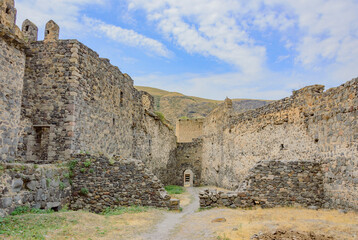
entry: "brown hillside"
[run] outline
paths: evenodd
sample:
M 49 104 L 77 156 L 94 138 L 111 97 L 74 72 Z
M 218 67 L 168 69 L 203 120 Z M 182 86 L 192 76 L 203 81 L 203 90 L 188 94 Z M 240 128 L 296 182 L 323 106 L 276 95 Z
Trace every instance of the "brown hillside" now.
M 139 86 L 135 86 L 138 90 L 147 92 L 153 96 L 155 100 L 155 110 L 163 113 L 168 120 L 174 125 L 175 125 L 176 120 L 182 117 L 195 118 L 203 118 L 207 116 L 213 109 L 223 102 L 223 101 L 207 99 L 197 97 L 187 96 L 183 94 L 176 92 L 171 92 L 155 88 Z M 248 110 L 257 108 L 267 104 L 272 101 L 266 100 L 240 99 L 233 99 L 233 103 L 234 109 L 238 112 L 243 112 Z

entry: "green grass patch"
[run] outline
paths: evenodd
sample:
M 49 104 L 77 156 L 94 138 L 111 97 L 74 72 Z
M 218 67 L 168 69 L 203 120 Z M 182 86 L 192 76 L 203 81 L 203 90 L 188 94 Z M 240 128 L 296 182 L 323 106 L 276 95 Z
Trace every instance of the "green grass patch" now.
M 119 215 L 127 213 L 135 213 L 146 212 L 150 210 L 151 208 L 152 207 L 140 206 L 131 206 L 127 207 L 121 207 L 111 208 L 107 208 L 100 214 L 108 216 Z
M 23 209 L 15 212 L 16 215 L 3 218 L 0 218 L 0 239 L 7 237 L 12 237 L 16 239 L 33 239 L 40 240 L 44 239 L 47 233 L 52 230 L 59 229 L 66 224 L 66 218 L 58 215 L 54 213 L 46 214 L 35 214 L 31 212 L 37 212 L 37 210 L 27 210 Z
M 184 187 L 173 185 L 169 185 L 164 187 L 166 191 L 170 194 L 181 194 L 185 192 L 185 191 Z

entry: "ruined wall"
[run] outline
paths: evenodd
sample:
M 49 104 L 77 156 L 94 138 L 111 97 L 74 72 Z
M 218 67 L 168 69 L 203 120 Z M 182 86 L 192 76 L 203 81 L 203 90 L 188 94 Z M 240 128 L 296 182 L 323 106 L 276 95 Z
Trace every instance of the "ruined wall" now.
M 96 53 L 79 42 L 71 51 L 73 52 L 71 61 L 75 63 L 77 67 L 74 82 L 76 85 L 76 94 L 74 104 L 75 114 L 73 117 L 73 150 L 78 152 L 80 150 L 95 153 L 99 152 L 108 155 L 119 155 L 126 158 L 131 157 L 138 159 L 142 159 L 153 172 L 164 181 L 166 177 L 165 170 L 172 154 L 175 150 L 176 144 L 174 132 L 166 125 L 161 122 L 151 111 L 153 107 L 153 100 L 151 96 L 146 93 L 137 91 L 133 86 L 133 80 L 126 74 L 122 74 L 118 68 L 110 64 L 109 60 L 99 58 L 97 53 Z
M 292 161 L 288 162 L 278 161 L 262 161 L 256 165 L 250 172 L 248 176 L 242 183 L 240 189 L 234 192 L 225 192 L 213 190 L 205 190 L 200 193 L 200 207 L 204 208 L 213 207 L 222 207 L 241 208 L 252 207 L 256 205 L 263 207 L 288 206 L 294 206 L 299 205 L 304 207 L 319 208 L 324 206 L 323 176 L 320 163 L 309 161 Z
M 109 156 L 118 155 L 125 157 L 132 157 L 144 160 L 155 174 L 165 181 L 167 164 L 175 150 L 176 144 L 174 132 L 159 120 L 154 114 L 150 114 L 153 108 L 152 97 L 146 93 L 137 91 L 133 86 L 133 80 L 126 74 L 122 74 L 118 68 L 110 64 L 109 60 L 99 58 L 98 54 L 76 40 L 56 40 L 31 43 L 31 49 L 27 51 L 28 55 L 26 66 L 25 81 L 25 90 L 23 94 L 22 131 L 18 155 L 23 161 L 39 163 L 51 163 L 69 159 L 71 154 L 83 151 L 94 153 L 103 153 Z
M 199 138 L 203 133 L 203 125 L 204 119 L 179 119 L 176 124 L 176 131 L 177 141 L 180 143 L 188 142 L 192 142 L 194 138 Z
M 194 139 L 194 141 L 189 143 L 178 143 L 176 151 L 176 160 L 175 165 L 169 167 L 169 171 L 172 171 L 170 180 L 170 184 L 175 185 L 183 186 L 184 182 L 184 172 L 187 170 L 191 170 L 194 174 L 194 178 L 193 180 L 194 186 L 200 186 L 201 181 L 202 159 L 202 141 L 199 139 Z
M 237 188 L 239 183 L 243 181 L 249 170 L 258 162 L 262 160 L 280 160 L 284 161 L 297 160 L 312 160 L 325 162 L 324 173 L 325 198 L 329 200 L 329 205 L 340 206 L 347 208 L 357 208 L 357 186 L 356 169 L 358 165 L 357 156 L 357 113 L 358 99 L 357 95 L 358 79 L 354 79 L 339 87 L 330 89 L 323 93 L 323 86 L 310 86 L 294 92 L 292 96 L 260 108 L 243 114 L 235 115 L 231 111 L 224 107 L 215 110 L 204 122 L 203 167 L 202 177 L 205 182 L 232 189 Z
M 63 205 L 69 201 L 71 191 L 71 187 L 67 178 L 68 170 L 67 168 L 61 168 L 52 165 L 40 166 L 29 164 L 0 164 L 0 217 L 3 217 L 13 211 L 16 207 L 25 206 L 41 209 L 52 209 L 59 210 Z
M 162 207 L 167 207 L 173 209 L 179 209 L 178 201 L 171 201 L 169 196 L 163 187 L 161 181 L 148 170 L 141 160 L 125 159 L 117 157 L 111 159 L 101 156 L 97 157 L 83 154 L 84 155 L 76 155 L 73 161 L 73 176 L 72 180 L 73 184 L 72 193 L 72 197 L 70 207 L 75 210 L 80 209 L 86 209 L 95 212 L 101 212 L 109 207 L 114 208 L 118 206 L 127 206 L 136 205 Z
M 201 207 L 214 207 L 223 206 L 235 208 L 238 207 L 251 207 L 255 205 L 260 205 L 264 207 L 299 205 L 306 207 L 313 207 L 320 208 L 324 206 L 325 201 L 324 196 L 323 175 L 321 171 L 321 164 L 313 161 L 291 161 L 287 162 L 281 161 L 261 161 L 254 168 L 250 170 L 249 174 L 241 184 L 240 188 L 236 191 L 227 193 L 207 190 L 200 194 L 200 203 Z

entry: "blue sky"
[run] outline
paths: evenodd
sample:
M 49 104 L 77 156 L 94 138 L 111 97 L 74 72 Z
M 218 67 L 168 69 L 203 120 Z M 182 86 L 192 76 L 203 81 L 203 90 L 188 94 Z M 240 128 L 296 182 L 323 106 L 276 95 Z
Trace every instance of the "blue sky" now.
M 137 85 L 149 86 L 196 96 L 214 99 L 235 98 L 278 99 L 289 96 L 293 89 L 298 89 L 307 85 L 322 84 L 328 88 L 339 85 L 358 76 L 358 0 L 234 0 L 72 0 L 16 0 L 18 12 L 18 26 L 27 18 L 34 22 L 39 28 L 39 38 L 43 39 L 44 26 L 51 18 L 61 26 L 60 39 L 78 39 L 120 68 L 123 73 L 128 73 Z

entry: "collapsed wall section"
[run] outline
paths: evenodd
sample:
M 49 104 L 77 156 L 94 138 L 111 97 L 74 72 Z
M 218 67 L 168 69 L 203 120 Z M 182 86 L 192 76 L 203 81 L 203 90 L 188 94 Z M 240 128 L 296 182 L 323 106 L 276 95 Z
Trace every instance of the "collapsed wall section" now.
M 179 205 L 178 201 L 172 200 L 163 187 L 161 181 L 148 170 L 141 160 L 115 158 L 109 159 L 103 156 L 80 155 L 76 155 L 72 161 L 73 169 L 71 175 L 73 175 L 72 181 L 73 185 L 72 192 L 72 197 L 70 207 L 75 210 L 82 209 L 86 209 L 95 212 L 101 212 L 107 208 L 114 208 L 120 206 L 128 206 L 135 205 L 161 207 L 173 209 L 178 209 Z
M 253 166 L 261 160 L 301 161 L 310 160 L 323 163 L 325 198 L 329 207 L 358 208 L 358 189 L 356 169 L 358 165 L 357 154 L 358 138 L 357 117 L 358 95 L 358 79 L 354 79 L 336 88 L 333 88 L 323 92 L 323 86 L 318 85 L 310 86 L 294 92 L 292 96 L 252 111 L 237 115 L 225 108 L 217 109 L 208 116 L 204 123 L 203 152 L 203 166 L 202 178 L 205 183 L 212 184 L 231 189 L 236 189 L 239 183 L 243 181 Z

